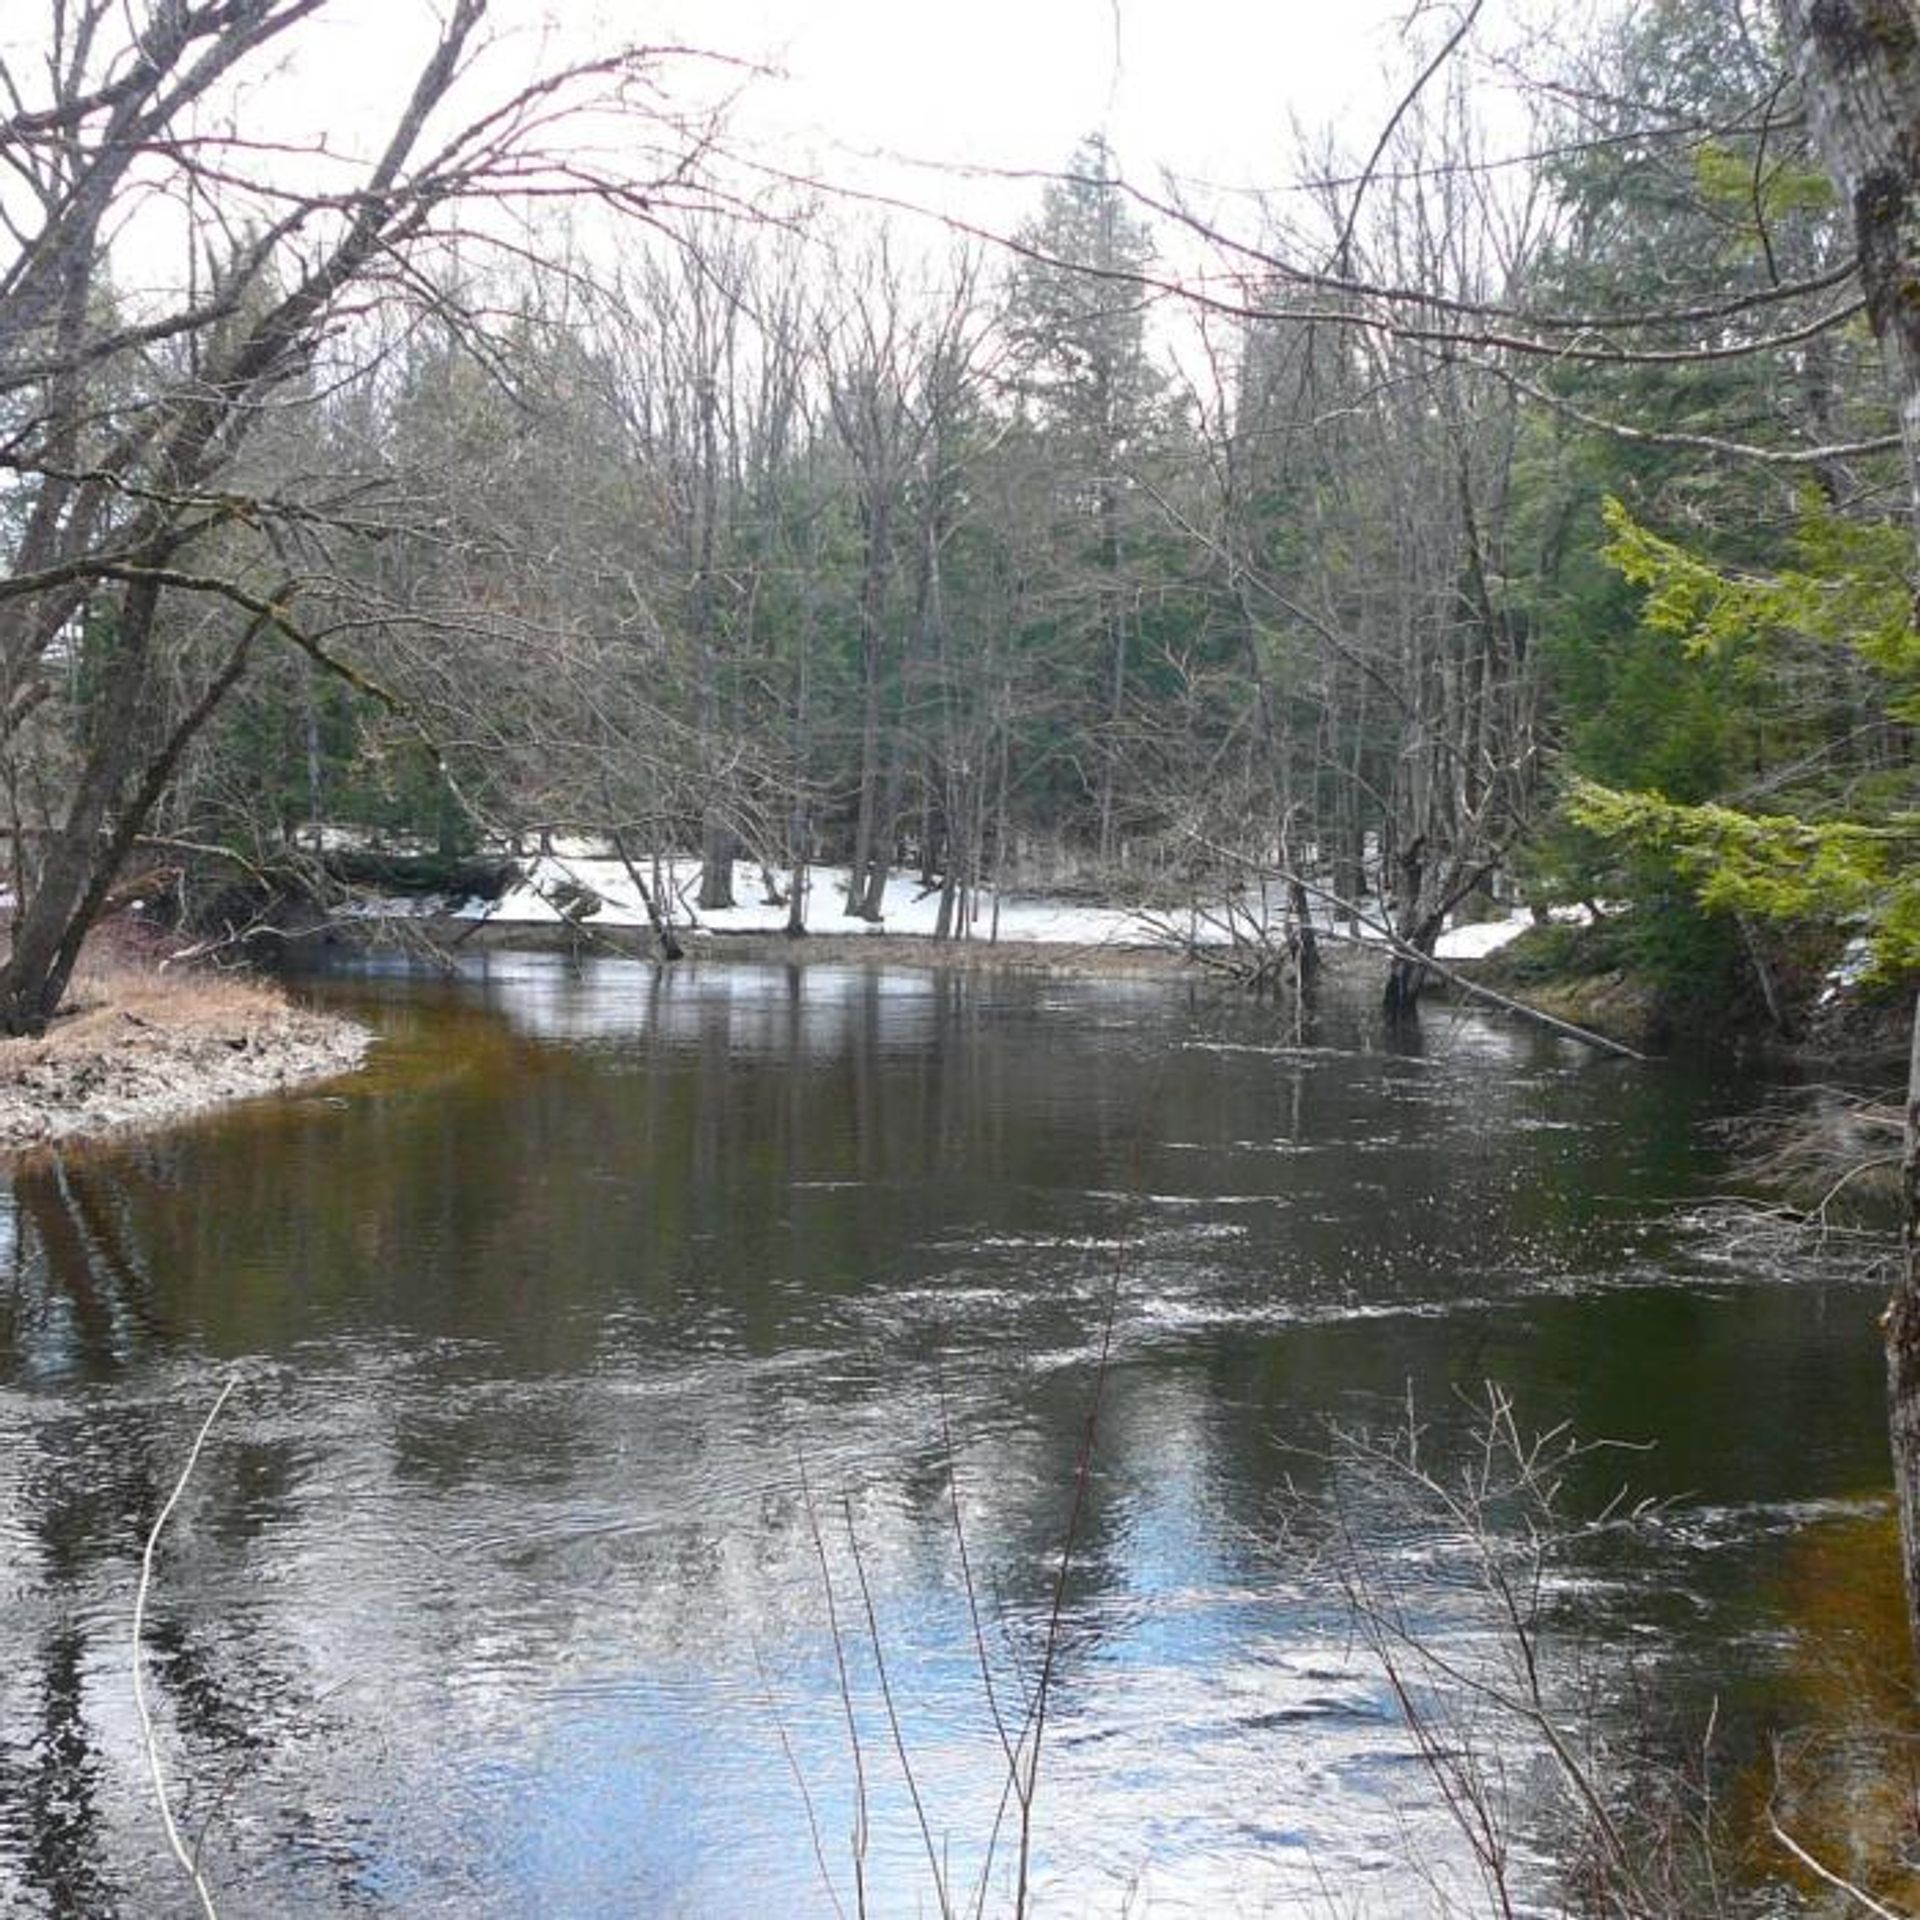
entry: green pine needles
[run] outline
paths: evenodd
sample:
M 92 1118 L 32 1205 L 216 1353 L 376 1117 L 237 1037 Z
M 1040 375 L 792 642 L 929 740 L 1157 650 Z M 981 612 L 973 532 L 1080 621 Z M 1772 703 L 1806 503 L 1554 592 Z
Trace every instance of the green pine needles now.
M 1574 823 L 1614 845 L 1653 859 L 1684 879 L 1704 908 L 1783 922 L 1822 922 L 1867 936 L 1875 970 L 1882 978 L 1920 970 L 1920 812 L 1912 809 L 1910 771 L 1895 763 L 1884 777 L 1823 784 L 1816 756 L 1798 778 L 1758 782 L 1794 804 L 1759 806 L 1754 795 L 1704 803 L 1680 803 L 1652 790 L 1624 791 L 1581 778 L 1570 786 L 1565 810 Z M 1841 649 L 1867 664 L 1881 721 L 1920 723 L 1920 633 L 1915 630 L 1910 535 L 1900 526 L 1847 520 L 1816 499 L 1806 501 L 1786 566 L 1771 572 L 1728 569 L 1640 525 L 1617 499 L 1604 506 L 1610 538 L 1603 557 L 1644 595 L 1640 619 L 1649 630 L 1678 637 L 1688 655 L 1779 679 L 1782 656 L 1803 661 L 1814 648 Z

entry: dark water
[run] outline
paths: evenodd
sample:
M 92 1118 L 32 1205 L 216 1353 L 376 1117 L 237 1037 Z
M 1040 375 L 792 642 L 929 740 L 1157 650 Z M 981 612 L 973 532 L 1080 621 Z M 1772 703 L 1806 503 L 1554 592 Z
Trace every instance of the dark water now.
M 1576 1469 L 1570 1497 L 1594 1508 L 1620 1483 L 1668 1507 L 1597 1534 L 1567 1566 L 1562 1613 L 1657 1683 L 1665 1709 L 1780 1725 L 1806 1704 L 1811 1639 L 1873 1634 L 1888 1564 L 1874 1296 L 1728 1264 L 1674 1215 L 1721 1172 L 1709 1128 L 1754 1089 L 1702 1069 L 1625 1067 L 1472 1017 L 1434 1017 L 1413 1049 L 1336 1013 L 1290 1048 L 1267 1012 L 1165 983 L 1070 982 L 841 969 L 588 967 L 503 957 L 461 984 L 372 975 L 319 987 L 385 1036 L 370 1074 L 131 1146 L 16 1172 L 0 1216 L 0 1914 L 183 1912 L 146 1783 L 127 1639 L 143 1538 L 223 1377 L 243 1371 L 163 1550 L 146 1642 L 159 1740 L 185 1829 L 229 1915 L 586 1915 L 853 1912 L 856 1851 L 875 1914 L 940 1910 L 897 1748 L 903 1746 L 956 1909 L 1005 1910 L 1017 1851 L 992 1703 L 1013 1723 L 1050 1638 L 1055 1652 L 1032 1868 L 1042 1913 L 1423 1913 L 1459 1851 L 1293 1502 L 1328 1490 L 1327 1423 L 1390 1424 L 1413 1398 L 1434 1460 L 1458 1455 L 1481 1382 L 1503 1382 L 1523 1423 L 1656 1444 Z M 1433 1541 L 1357 1484 L 1346 1512 L 1384 1558 L 1414 1566 Z M 1051 1632 L 1081 1436 L 1103 1377 L 1098 1453 Z M 1482 1626 L 1441 1592 L 1428 1625 L 1468 1646 Z

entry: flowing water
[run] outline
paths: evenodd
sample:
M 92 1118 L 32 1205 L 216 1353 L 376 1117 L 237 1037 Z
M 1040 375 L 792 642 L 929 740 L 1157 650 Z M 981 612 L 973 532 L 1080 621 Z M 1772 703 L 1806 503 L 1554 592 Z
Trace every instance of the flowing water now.
M 15 1170 L 0 1213 L 0 1914 L 185 1912 L 153 1802 L 128 1670 L 142 1542 L 223 1379 L 241 1373 L 160 1551 L 145 1640 L 155 1739 L 182 1823 L 228 1916 L 851 1913 L 908 1914 L 1009 1908 L 1020 1848 L 1004 1757 L 1042 1670 L 1049 1680 L 1030 1869 L 1039 1913 L 1424 1913 L 1464 1864 L 1383 1679 L 1355 1640 L 1317 1499 L 1373 1567 L 1420 1568 L 1447 1544 L 1329 1457 L 1329 1424 L 1378 1431 L 1413 1412 L 1449 1472 L 1484 1381 L 1503 1384 L 1523 1425 L 1650 1444 L 1577 1464 L 1569 1497 L 1592 1511 L 1617 1487 L 1667 1504 L 1596 1530 L 1555 1564 L 1555 1615 L 1618 1683 L 1652 1685 L 1671 1723 L 1789 1724 L 1816 1685 L 1811 1654 L 1893 1620 L 1874 1294 L 1730 1262 L 1683 1214 L 1723 1173 L 1710 1124 L 1756 1097 L 1729 1071 L 1612 1063 L 1525 1031 L 1441 1011 L 1412 1044 L 1335 1010 L 1292 1045 L 1273 1012 L 1167 981 L 1079 981 L 836 967 L 638 966 L 499 956 L 454 983 L 375 969 L 315 987 L 384 1036 L 368 1073 L 157 1137 Z M 1463 1657 L 1487 1631 L 1469 1584 L 1436 1581 L 1420 1622 Z M 1075 1469 L 1097 1395 L 1098 1445 L 1082 1496 Z

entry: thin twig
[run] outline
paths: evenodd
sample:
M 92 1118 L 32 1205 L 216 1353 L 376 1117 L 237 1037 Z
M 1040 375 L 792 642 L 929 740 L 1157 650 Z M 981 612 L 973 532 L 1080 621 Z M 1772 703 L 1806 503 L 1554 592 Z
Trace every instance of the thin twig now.
M 936 1387 L 941 1423 L 942 1442 L 948 1469 L 950 1506 L 961 1574 L 976 1658 L 981 1674 L 984 1692 L 995 1731 L 1009 1767 L 1014 1764 L 1014 1749 L 999 1702 L 979 1607 L 978 1594 L 964 1522 L 958 1478 L 958 1462 L 951 1426 L 950 1407 L 946 1389 L 944 1369 L 936 1354 Z
M 1019 1810 L 1018 1859 L 1013 1920 L 1023 1920 L 1028 1911 L 1033 1811 L 1049 1704 L 1065 1614 L 1066 1596 L 1080 1528 L 1090 1496 L 1100 1417 L 1110 1368 L 1126 1244 L 1124 1238 L 1117 1249 L 1108 1289 L 1093 1386 L 1077 1464 L 1074 1491 L 1060 1553 L 1029 1724 L 1025 1774 L 1015 1787 Z
M 842 1707 L 848 1731 L 850 1751 L 855 1774 L 856 1800 L 851 1840 L 856 1912 L 864 1920 L 868 1912 L 865 1865 L 868 1831 L 868 1799 L 864 1759 L 843 1637 L 821 1527 L 803 1455 L 796 1455 L 805 1512 L 821 1573 Z
M 814 1801 L 803 1770 L 799 1764 L 773 1691 L 761 1651 L 756 1643 L 754 1650 L 761 1686 L 780 1745 L 801 1797 L 809 1830 L 812 1848 L 822 1883 L 838 1920 L 845 1920 L 844 1910 L 829 1868 Z
M 201 1452 L 220 1411 L 240 1381 L 237 1369 L 229 1377 L 204 1418 L 180 1474 L 147 1535 L 133 1613 L 131 1634 L 133 1694 L 153 1789 L 170 1850 L 193 1887 L 206 1920 L 218 1920 L 215 1902 L 194 1854 L 189 1852 L 182 1839 L 170 1805 L 156 1734 L 144 1687 L 144 1633 L 146 1608 L 152 1584 L 157 1551 L 164 1529 L 195 1471 Z
M 883 1641 L 859 1543 L 850 1499 L 843 1496 L 843 1517 L 874 1653 L 878 1681 L 889 1729 L 904 1776 L 929 1863 L 942 1920 L 951 1920 L 952 1909 L 938 1848 L 911 1763 L 908 1748 L 896 1708 L 885 1658 Z
M 1769 1828 L 1775 1840 L 1800 1864 L 1819 1879 L 1853 1901 L 1865 1912 L 1884 1920 L 1910 1920 L 1904 1916 L 1876 1900 L 1869 1894 L 1828 1867 L 1792 1837 L 1779 1821 L 1774 1807 L 1769 1805 L 1767 1816 Z

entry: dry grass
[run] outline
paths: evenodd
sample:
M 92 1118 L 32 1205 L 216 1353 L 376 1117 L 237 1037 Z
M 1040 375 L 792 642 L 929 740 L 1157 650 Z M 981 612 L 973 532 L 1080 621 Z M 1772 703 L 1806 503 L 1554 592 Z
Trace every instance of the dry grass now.
M 23 1064 L 117 1050 L 126 1045 L 129 1035 L 158 1028 L 179 1036 L 243 1035 L 292 1011 L 283 992 L 275 984 L 236 974 L 157 969 L 120 954 L 83 957 L 60 1011 L 43 1036 L 30 1039 L 0 1039 L 0 1075 L 16 1074 Z
M 42 1037 L 0 1040 L 0 1152 L 52 1146 L 113 1133 L 170 1125 L 215 1106 L 285 1089 L 348 1071 L 360 1062 L 368 1036 L 349 1022 L 296 1007 L 274 984 L 235 974 L 163 967 L 122 941 L 102 941 L 84 959 L 60 1013 Z

